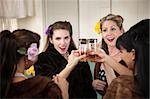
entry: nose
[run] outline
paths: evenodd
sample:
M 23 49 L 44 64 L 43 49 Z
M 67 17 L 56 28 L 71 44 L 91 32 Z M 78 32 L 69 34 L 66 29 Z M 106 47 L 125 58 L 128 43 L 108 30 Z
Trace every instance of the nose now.
M 61 41 L 61 45 L 65 45 L 65 40 L 63 38 Z
M 108 34 L 112 34 L 113 33 L 112 30 L 108 30 Z

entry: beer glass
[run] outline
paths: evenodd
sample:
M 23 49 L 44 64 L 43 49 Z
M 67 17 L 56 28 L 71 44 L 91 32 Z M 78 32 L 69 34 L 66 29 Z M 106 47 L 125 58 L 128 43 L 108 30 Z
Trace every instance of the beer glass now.
M 89 53 L 92 51 L 96 51 L 97 47 L 97 39 L 88 39 L 88 43 L 87 58 L 88 56 L 87 61 L 94 61 L 96 57 L 97 56 L 93 55 L 88 54 Z
M 80 55 L 87 54 L 88 46 L 88 44 L 87 39 L 79 39 L 79 45 Z M 85 58 L 80 61 L 86 61 L 86 58 Z

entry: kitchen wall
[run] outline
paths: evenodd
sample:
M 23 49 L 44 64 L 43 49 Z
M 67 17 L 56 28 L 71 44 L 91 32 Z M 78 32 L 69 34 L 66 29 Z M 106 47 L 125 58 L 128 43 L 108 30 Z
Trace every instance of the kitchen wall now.
M 48 26 L 56 21 L 63 20 L 70 21 L 73 27 L 73 38 L 75 42 L 75 43 L 78 47 L 78 38 L 101 38 L 101 35 L 95 33 L 94 28 L 95 25 L 98 20 L 104 16 L 111 12 L 115 14 L 118 14 L 124 17 L 124 26 L 125 30 L 128 30 L 132 25 L 136 23 L 140 20 L 146 18 L 150 18 L 150 9 L 149 4 L 150 6 L 150 1 L 148 0 L 35 0 L 35 16 L 21 19 L 18 20 L 18 24 L 19 28 L 26 28 L 34 31 L 40 34 L 42 39 L 41 38 L 41 43 L 40 50 L 42 51 L 43 48 L 45 43 L 45 37 L 44 32 Z

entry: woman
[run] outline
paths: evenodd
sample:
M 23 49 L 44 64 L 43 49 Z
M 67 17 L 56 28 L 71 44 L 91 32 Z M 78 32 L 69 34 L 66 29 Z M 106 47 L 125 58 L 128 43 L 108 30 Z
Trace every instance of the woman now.
M 68 99 L 68 83 L 65 79 L 58 76 L 53 76 L 53 77 L 52 81 L 51 79 L 47 77 L 37 76 L 28 79 L 24 74 L 24 71 L 37 61 L 38 57 L 38 52 L 40 36 L 38 34 L 34 33 L 31 31 L 23 29 L 20 29 L 16 30 L 11 33 L 10 31 L 6 30 L 1 32 L 0 35 L 0 56 L 1 54 L 0 61 L 0 68 L 1 76 L 0 74 L 1 88 L 1 98 L 51 98 Z M 73 62 L 72 63 L 76 65 L 76 63 L 81 58 L 77 56 L 77 50 L 76 53 L 72 53 L 69 60 Z M 70 69 L 72 65 L 70 65 Z
M 114 78 L 119 75 L 126 74 L 132 75 L 132 68 L 131 70 L 127 69 L 124 65 L 126 65 L 122 60 L 120 54 L 121 54 L 119 50 L 117 49 L 115 45 L 116 45 L 116 41 L 119 36 L 123 34 L 124 31 L 123 26 L 123 18 L 119 15 L 109 14 L 101 19 L 100 20 L 100 28 L 102 36 L 102 48 L 112 59 L 121 64 L 118 64 L 120 67 L 121 68 L 115 69 L 110 66 L 104 66 L 108 64 L 100 63 L 96 63 L 96 65 L 94 71 L 94 77 L 95 79 L 92 84 L 95 89 L 102 95 L 104 95 L 105 91 L 106 86 L 107 88 L 107 84 L 109 85 Z M 111 64 L 109 64 L 109 65 L 113 65 Z
M 36 75 L 41 75 L 45 76 L 52 77 L 52 75 L 58 74 L 60 76 L 67 79 L 69 83 L 69 97 L 72 98 L 96 98 L 96 94 L 93 88 L 92 87 L 92 77 L 91 73 L 90 68 L 87 62 L 80 62 L 75 66 L 74 67 L 70 73 L 65 73 L 65 72 L 68 68 L 67 69 L 69 63 L 71 63 L 68 59 L 68 57 L 71 51 L 76 49 L 72 37 L 72 27 L 70 23 L 65 21 L 58 21 L 48 27 L 46 34 L 48 35 L 47 38 L 47 42 L 45 47 L 45 51 L 43 52 L 39 55 L 39 59 L 36 63 L 35 65 L 35 69 Z
M 118 38 L 116 47 L 121 51 L 121 55 L 122 59 L 126 62 L 127 66 L 134 69 L 134 76 L 128 76 L 126 75 L 120 76 L 113 80 L 108 89 L 104 97 L 104 99 L 110 99 L 111 96 L 111 99 L 120 99 L 125 98 L 132 99 L 140 99 L 144 98 L 145 99 L 149 99 L 149 53 L 149 26 L 150 20 L 148 19 L 146 19 L 139 22 L 135 25 L 131 27 L 128 31 Z M 106 60 L 108 60 L 107 57 Z

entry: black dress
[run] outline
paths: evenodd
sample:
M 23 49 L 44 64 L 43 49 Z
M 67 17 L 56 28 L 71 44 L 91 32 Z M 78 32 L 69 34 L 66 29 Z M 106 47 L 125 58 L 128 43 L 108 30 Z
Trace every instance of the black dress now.
M 69 97 L 72 98 L 97 98 L 96 92 L 95 91 L 92 86 L 92 75 L 90 69 L 90 68 L 87 62 L 79 62 L 75 68 L 72 71 L 68 77 L 67 80 L 69 83 Z M 53 46 L 54 45 L 49 45 L 48 49 L 44 52 L 43 52 L 39 55 L 39 59 L 38 60 L 35 64 L 35 71 L 36 75 L 41 75 L 51 77 L 54 75 L 59 73 L 64 69 L 68 62 L 67 61 L 58 51 L 57 52 Z
M 101 64 L 102 63 L 96 63 L 94 70 L 94 79 L 98 79 L 106 82 L 107 83 L 107 82 L 106 75 L 104 69 L 102 69 L 100 68 Z M 107 84 L 106 85 L 103 91 L 101 90 L 96 90 L 99 94 L 103 96 L 106 92 L 106 90 L 108 86 L 108 84 Z M 125 66 L 126 67 L 128 66 L 126 64 L 122 59 L 119 63 Z M 116 77 L 121 76 L 115 71 L 114 70 Z

